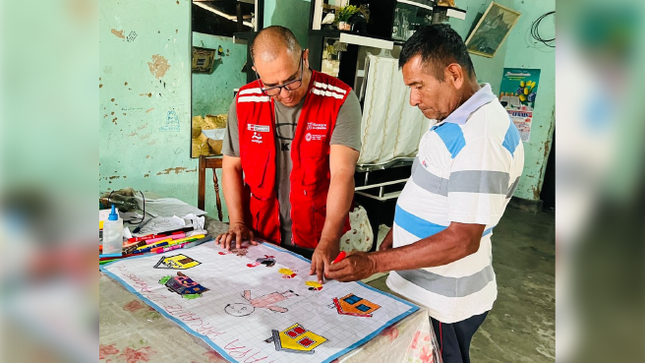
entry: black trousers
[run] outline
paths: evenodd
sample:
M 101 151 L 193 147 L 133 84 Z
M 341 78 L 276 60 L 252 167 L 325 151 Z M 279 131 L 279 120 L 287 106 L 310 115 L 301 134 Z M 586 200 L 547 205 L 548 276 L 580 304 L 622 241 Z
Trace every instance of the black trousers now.
M 444 363 L 470 363 L 469 350 L 471 341 L 474 334 L 481 325 L 489 312 L 482 313 L 484 314 L 474 316 L 463 321 L 451 324 L 446 324 L 431 318 L 432 323 L 440 349 L 442 357 Z

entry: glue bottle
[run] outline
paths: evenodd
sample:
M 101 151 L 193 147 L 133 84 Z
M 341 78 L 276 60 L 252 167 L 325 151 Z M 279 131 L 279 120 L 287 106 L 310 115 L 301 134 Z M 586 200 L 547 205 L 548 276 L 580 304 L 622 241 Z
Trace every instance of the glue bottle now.
M 103 254 L 122 254 L 123 242 L 123 219 L 120 218 L 114 204 L 113 203 L 108 219 L 104 222 L 103 233 Z

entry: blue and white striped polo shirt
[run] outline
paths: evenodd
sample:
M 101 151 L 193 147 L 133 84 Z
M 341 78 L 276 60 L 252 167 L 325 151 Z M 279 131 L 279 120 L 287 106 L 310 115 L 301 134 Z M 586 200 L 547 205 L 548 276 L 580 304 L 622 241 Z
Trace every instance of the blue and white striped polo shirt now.
M 394 291 L 427 307 L 432 317 L 445 323 L 454 323 L 491 310 L 497 295 L 496 279 L 492 266 L 492 254 L 491 237 L 493 228 L 497 225 L 516 187 L 523 168 L 524 152 L 518 131 L 491 90 L 490 85 L 486 84 L 442 122 L 430 128 L 421 138 L 418 154 L 413 164 L 411 177 L 407 182 L 397 202 L 393 230 L 394 248 L 405 246 L 444 230 L 452 222 L 486 225 L 479 249 L 476 253 L 446 265 L 416 270 L 391 271 L 386 284 Z

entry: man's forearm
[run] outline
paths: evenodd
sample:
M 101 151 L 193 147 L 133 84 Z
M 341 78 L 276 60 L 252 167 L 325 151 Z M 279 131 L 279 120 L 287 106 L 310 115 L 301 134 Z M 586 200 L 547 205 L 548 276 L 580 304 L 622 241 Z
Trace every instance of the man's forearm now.
M 229 224 L 238 223 L 244 223 L 243 198 L 243 185 L 242 172 L 234 168 L 229 168 L 225 170 L 224 169 L 222 179 L 224 196 L 229 216 Z
M 321 237 L 321 240 L 338 241 L 342 234 L 342 230 L 346 220 L 346 217 L 352 202 L 354 190 L 354 180 L 352 171 L 340 171 L 331 177 L 327 200 L 326 218 Z
M 418 241 L 412 244 L 398 248 L 372 253 L 370 258 L 374 261 L 376 272 L 388 272 L 394 270 L 406 270 L 445 265 L 463 258 L 476 252 L 479 248 L 479 243 L 484 229 L 483 225 L 453 223 L 446 229 L 436 234 Z

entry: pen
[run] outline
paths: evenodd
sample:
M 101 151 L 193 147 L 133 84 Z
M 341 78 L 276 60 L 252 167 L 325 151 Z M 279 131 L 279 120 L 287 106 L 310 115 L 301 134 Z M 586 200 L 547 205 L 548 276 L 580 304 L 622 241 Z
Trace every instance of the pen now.
M 122 255 L 100 255 L 100 262 L 104 262 L 109 260 L 125 258 L 150 252 L 157 253 L 161 253 L 170 251 L 176 249 L 193 247 L 213 239 L 210 235 L 201 234 L 194 236 L 175 239 L 168 238 L 150 245 L 145 245 L 143 241 L 131 244 L 129 248 L 124 248 L 124 251 Z M 137 249 L 133 249 L 136 245 L 140 245 Z
M 206 235 L 205 237 L 193 242 L 188 243 L 183 246 L 183 248 L 190 248 L 201 244 L 210 241 L 214 239 L 209 235 Z
M 100 261 L 102 259 L 114 258 L 117 258 L 123 256 L 120 254 L 100 254 L 99 257 Z
M 171 234 L 184 233 L 192 231 L 195 229 L 193 226 L 189 226 L 187 227 L 183 227 L 176 229 L 164 232 L 162 233 Z
M 138 237 L 133 237 L 128 239 L 128 242 L 136 242 L 143 241 L 150 238 L 154 238 L 154 235 L 148 235 L 144 236 Z
M 333 264 L 337 263 L 341 261 L 346 257 L 346 253 L 345 251 L 341 251 L 338 255 L 331 263 L 332 264 Z M 326 278 L 327 278 L 326 274 L 325 277 Z
M 198 235 L 187 237 L 182 238 L 175 240 L 169 242 L 169 245 L 173 245 L 182 243 L 199 239 L 205 237 L 205 234 L 200 234 L 202 235 Z
M 139 223 L 132 231 L 132 233 L 138 233 L 142 228 L 143 227 L 149 223 L 153 218 L 148 218 L 150 219 L 145 220 L 145 214 L 144 216 L 144 220 Z
M 172 234 L 168 236 L 164 236 L 148 239 L 146 240 L 146 244 L 151 244 L 155 242 L 163 240 L 167 238 L 176 239 L 178 239 L 186 237 L 185 233 L 181 232 L 183 233 Z
M 142 250 L 148 248 L 157 247 L 162 244 L 165 243 L 172 241 L 172 238 L 168 237 L 166 237 L 153 243 L 144 245 L 140 247 L 137 248 L 137 250 Z
M 166 237 L 187 232 L 188 231 L 181 230 L 172 232 L 172 231 L 146 235 L 145 236 L 135 237 L 128 239 L 128 242 L 137 242 L 160 237 Z
M 201 244 L 208 241 L 212 240 L 212 237 L 209 235 L 207 235 L 202 238 L 190 240 L 180 244 L 176 244 L 168 247 L 163 248 L 153 249 L 152 252 L 158 253 L 162 253 L 170 251 L 176 249 L 184 249 L 193 247 Z
M 125 248 L 134 247 L 134 248 L 144 246 L 146 245 L 145 241 L 141 240 L 143 241 L 133 242 L 131 242 L 125 243 L 123 245 L 124 250 Z
M 167 237 L 168 235 L 169 234 L 161 233 L 159 234 L 151 234 L 143 236 L 137 237 L 133 237 L 129 239 L 128 238 L 128 242 L 136 242 L 143 241 L 154 238 L 161 237 Z
M 168 241 L 167 245 L 168 247 L 190 241 L 196 240 L 205 237 L 205 235 L 201 234 L 203 235 L 199 235 L 188 237 L 186 237 Z M 163 244 L 158 244 L 159 242 L 156 243 L 145 247 L 143 248 L 150 248 L 150 246 L 153 250 L 159 247 L 163 246 Z
M 344 259 L 346 257 L 346 253 L 345 251 L 341 251 L 337 257 L 332 261 L 332 264 L 337 263 Z
M 176 249 L 182 248 L 184 244 L 186 244 L 193 241 L 197 241 L 199 239 L 197 238 L 191 238 L 191 239 L 170 245 L 165 246 L 161 247 L 152 248 L 149 252 L 160 253 L 167 252 Z
M 154 246 L 149 245 L 149 246 L 143 248 L 135 252 L 140 252 L 144 253 L 152 251 L 154 249 L 163 247 L 169 245 L 169 242 L 164 242 L 157 244 Z
M 182 248 L 183 244 L 178 244 L 170 246 L 154 248 L 149 252 L 153 253 L 157 253 L 156 254 L 168 252 L 173 250 Z

